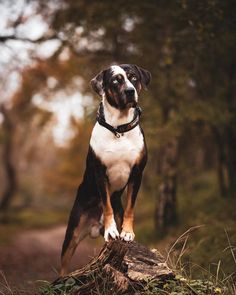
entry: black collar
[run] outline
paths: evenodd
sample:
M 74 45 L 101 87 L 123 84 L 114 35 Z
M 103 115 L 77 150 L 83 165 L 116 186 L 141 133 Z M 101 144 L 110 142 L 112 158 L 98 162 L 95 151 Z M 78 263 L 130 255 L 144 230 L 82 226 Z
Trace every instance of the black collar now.
M 109 130 L 118 138 L 120 137 L 120 134 L 130 131 L 138 125 L 142 110 L 141 109 L 139 106 L 136 106 L 134 110 L 134 116 L 131 122 L 114 127 L 107 123 L 105 119 L 103 103 L 101 102 L 98 109 L 97 114 L 97 122 L 101 125 Z

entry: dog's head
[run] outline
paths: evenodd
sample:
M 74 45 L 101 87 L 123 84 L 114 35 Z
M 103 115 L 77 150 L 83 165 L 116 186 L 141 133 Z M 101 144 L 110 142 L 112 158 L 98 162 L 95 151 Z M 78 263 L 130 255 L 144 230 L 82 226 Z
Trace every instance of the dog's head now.
M 146 89 L 151 80 L 151 76 L 150 72 L 135 65 L 129 64 L 123 64 L 121 65 L 115 65 L 108 68 L 102 71 L 91 80 L 91 85 L 94 91 L 107 100 L 109 104 L 118 109 L 123 110 L 128 108 L 133 107 L 137 104 L 138 99 L 138 95 L 143 87 Z

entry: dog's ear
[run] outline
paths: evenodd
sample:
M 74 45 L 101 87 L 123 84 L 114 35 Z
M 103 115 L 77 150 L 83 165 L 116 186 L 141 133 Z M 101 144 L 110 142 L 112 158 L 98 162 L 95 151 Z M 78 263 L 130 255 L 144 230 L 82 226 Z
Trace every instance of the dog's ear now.
M 104 75 L 105 71 L 102 71 L 94 77 L 90 82 L 90 84 L 92 88 L 95 92 L 101 96 L 103 95 L 104 91 L 104 87 L 103 83 Z
M 140 76 L 141 82 L 142 85 L 144 89 L 147 89 L 147 87 L 149 84 L 151 80 L 151 73 L 148 71 L 142 68 L 135 65 L 136 68 Z

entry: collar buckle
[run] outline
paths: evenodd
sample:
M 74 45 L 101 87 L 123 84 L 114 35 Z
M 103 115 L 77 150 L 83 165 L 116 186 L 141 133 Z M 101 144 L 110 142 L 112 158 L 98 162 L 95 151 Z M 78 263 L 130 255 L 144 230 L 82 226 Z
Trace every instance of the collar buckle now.
M 115 134 L 116 138 L 120 138 L 121 137 L 119 133 L 117 132 L 115 132 Z

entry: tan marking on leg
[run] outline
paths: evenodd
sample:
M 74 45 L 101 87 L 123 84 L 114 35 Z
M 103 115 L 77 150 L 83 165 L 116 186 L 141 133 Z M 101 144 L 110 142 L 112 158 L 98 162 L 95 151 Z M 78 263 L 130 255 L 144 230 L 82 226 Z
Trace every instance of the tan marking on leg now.
M 127 203 L 126 208 L 124 213 L 124 217 L 122 227 L 121 238 L 125 240 L 126 241 L 132 241 L 134 238 L 133 224 L 134 216 L 134 209 L 132 206 L 131 202 L 131 198 L 133 190 L 133 184 L 128 184 L 127 193 Z
M 109 237 L 115 239 L 119 237 L 119 233 L 117 229 L 115 219 L 114 221 L 114 216 L 112 207 L 111 202 L 109 189 L 107 184 L 106 186 L 106 203 L 107 204 L 103 205 L 104 223 L 104 237 L 105 241 L 109 241 Z

